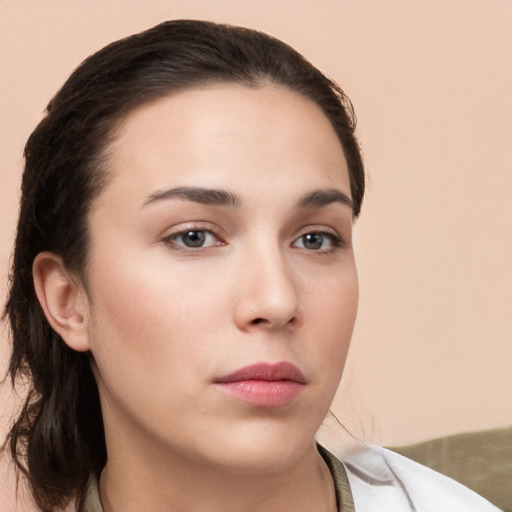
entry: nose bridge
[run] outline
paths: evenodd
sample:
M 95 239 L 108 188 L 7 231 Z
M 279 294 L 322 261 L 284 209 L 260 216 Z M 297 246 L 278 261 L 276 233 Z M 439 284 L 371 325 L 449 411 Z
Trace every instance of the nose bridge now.
M 269 237 L 262 236 L 249 245 L 241 267 L 242 276 L 238 307 L 238 317 L 243 325 L 259 325 L 274 328 L 278 328 L 298 320 L 300 302 L 296 283 L 286 255 L 277 240 L 273 240 Z

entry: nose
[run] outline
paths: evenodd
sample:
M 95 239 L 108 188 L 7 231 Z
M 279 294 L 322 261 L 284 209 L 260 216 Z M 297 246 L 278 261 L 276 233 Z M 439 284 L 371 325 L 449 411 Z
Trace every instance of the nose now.
M 240 329 L 245 331 L 291 329 L 295 328 L 302 323 L 302 317 L 303 313 L 299 298 L 297 284 L 293 278 L 284 258 L 279 249 L 268 250 L 263 251 L 252 251 L 251 256 L 243 259 L 238 273 L 237 288 L 237 299 L 235 309 L 235 322 Z

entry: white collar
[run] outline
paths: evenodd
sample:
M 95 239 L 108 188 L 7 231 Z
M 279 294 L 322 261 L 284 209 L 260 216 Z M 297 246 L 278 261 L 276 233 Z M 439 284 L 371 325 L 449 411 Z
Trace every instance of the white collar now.
M 346 469 L 352 492 L 356 512 L 500 512 L 498 508 L 477 494 L 461 484 L 445 476 L 387 449 L 370 445 L 363 445 L 348 453 L 336 454 L 342 461 Z

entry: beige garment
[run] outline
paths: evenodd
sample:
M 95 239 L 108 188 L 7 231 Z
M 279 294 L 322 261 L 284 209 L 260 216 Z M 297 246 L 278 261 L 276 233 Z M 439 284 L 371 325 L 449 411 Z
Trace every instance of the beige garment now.
M 319 451 L 328 466 L 334 481 L 336 496 L 338 507 L 338 512 L 354 512 L 353 499 L 345 469 L 341 462 L 323 447 L 318 445 Z M 83 500 L 77 512 L 103 512 L 99 496 L 97 481 L 96 477 L 91 476 L 89 480 Z

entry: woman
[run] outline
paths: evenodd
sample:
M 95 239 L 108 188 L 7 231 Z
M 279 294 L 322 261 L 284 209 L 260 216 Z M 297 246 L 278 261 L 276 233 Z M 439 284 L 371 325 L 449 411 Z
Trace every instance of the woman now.
M 10 366 L 12 380 L 23 376 L 30 384 L 29 396 L 9 435 L 10 447 L 19 470 L 26 474 L 39 509 L 53 511 L 75 499 L 79 510 L 99 512 L 147 510 L 297 511 L 378 510 L 388 489 L 399 490 L 393 510 L 426 510 L 433 502 L 413 499 L 398 472 L 410 472 L 408 464 L 376 448 L 365 448 L 342 463 L 313 440 L 329 408 L 343 370 L 357 309 L 357 275 L 351 240 L 353 223 L 359 214 L 364 190 L 364 172 L 350 102 L 339 88 L 287 45 L 266 35 L 245 29 L 189 20 L 169 22 L 105 47 L 78 67 L 48 106 L 48 112 L 28 141 L 10 293 L 6 309 L 12 326 L 13 350 Z M 441 497 L 450 510 L 495 510 L 487 502 L 453 482 L 427 473 L 427 491 Z

